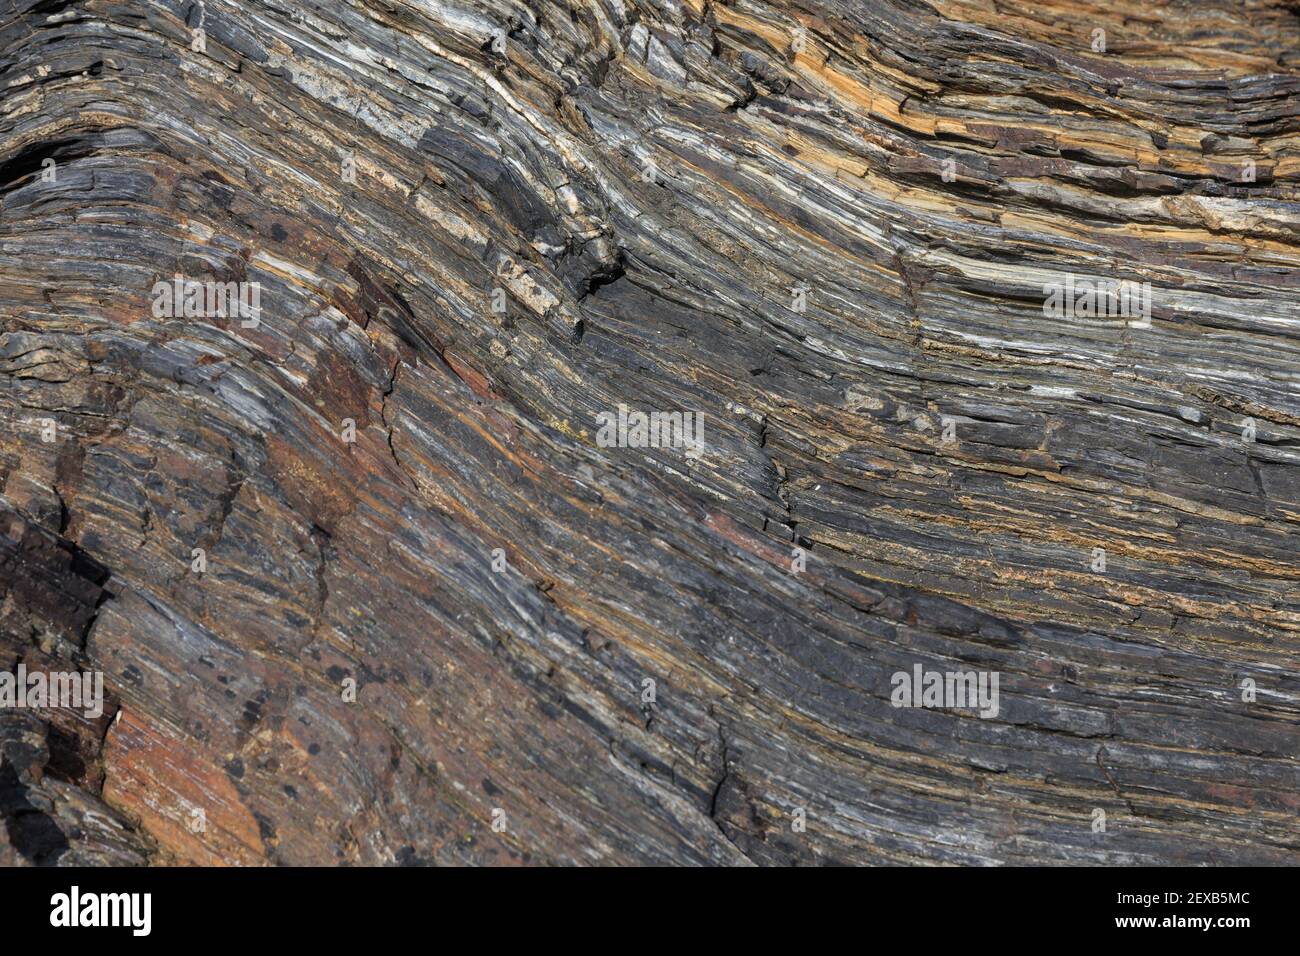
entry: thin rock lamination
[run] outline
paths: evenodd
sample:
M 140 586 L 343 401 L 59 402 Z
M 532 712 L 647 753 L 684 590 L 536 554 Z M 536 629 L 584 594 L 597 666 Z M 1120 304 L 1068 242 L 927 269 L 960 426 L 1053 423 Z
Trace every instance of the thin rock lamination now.
M 702 0 L 140 2 L 7 0 L 0 27 L 0 663 L 101 669 L 110 704 L 97 723 L 63 712 L 0 712 L 0 862 L 206 864 L 1293 864 L 1300 860 L 1299 662 L 1300 354 L 1300 11 L 1291 3 L 1042 3 Z M 1070 275 L 1150 284 L 1149 323 L 1044 315 L 1045 287 Z M 893 707 L 891 675 L 916 668 L 998 674 L 997 716 L 943 707 Z M 619 410 L 700 415 L 699 453 L 597 442 L 598 417 Z M 154 289 L 181 281 L 257 284 L 257 314 L 189 315 Z

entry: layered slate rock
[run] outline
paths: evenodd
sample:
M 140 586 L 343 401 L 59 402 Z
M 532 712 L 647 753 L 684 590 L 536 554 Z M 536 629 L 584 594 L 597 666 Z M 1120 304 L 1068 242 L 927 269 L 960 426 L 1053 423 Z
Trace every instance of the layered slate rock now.
M 232 1 L 10 0 L 0 12 L 0 655 L 103 671 L 110 701 L 102 722 L 56 713 L 0 713 L 0 862 L 299 864 L 1292 863 L 1300 861 L 1300 205 L 1300 10 L 1288 3 L 1065 4 L 884 0 Z M 1045 286 L 1070 274 L 1151 284 L 1150 323 L 1044 315 Z M 999 713 L 892 706 L 892 675 L 916 667 L 999 674 Z M 597 416 L 622 407 L 702 415 L 702 448 L 601 447 Z M 258 286 L 257 321 L 158 308 L 156 285 L 173 279 Z
M 0 695 L 0 818 L 3 825 L 0 865 L 135 865 L 147 862 L 155 847 L 147 836 L 102 799 L 104 771 L 101 759 L 104 739 L 118 713 L 118 700 L 105 694 L 97 703 L 77 701 L 80 706 L 50 706 L 48 695 L 38 710 L 18 705 L 16 692 Z M 101 604 L 112 596 L 103 586 L 109 574 L 74 546 L 7 509 L 0 512 L 0 670 L 16 679 L 30 673 L 84 673 L 94 666 L 84 644 Z

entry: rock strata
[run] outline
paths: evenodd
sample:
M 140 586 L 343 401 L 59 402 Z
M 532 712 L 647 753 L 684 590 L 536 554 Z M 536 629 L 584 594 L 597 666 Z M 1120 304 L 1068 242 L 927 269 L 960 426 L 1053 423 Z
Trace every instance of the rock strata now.
M 104 711 L 0 709 L 0 864 L 1297 864 L 1300 854 L 1300 8 L 1293 3 L 886 0 L 258 0 L 4 0 L 0 24 L 0 667 L 102 672 Z M 997 674 L 997 711 L 895 704 L 896 674 Z M 1131 315 L 1097 315 L 1094 279 L 1145 291 Z M 601 418 L 623 411 L 623 442 L 598 440 Z

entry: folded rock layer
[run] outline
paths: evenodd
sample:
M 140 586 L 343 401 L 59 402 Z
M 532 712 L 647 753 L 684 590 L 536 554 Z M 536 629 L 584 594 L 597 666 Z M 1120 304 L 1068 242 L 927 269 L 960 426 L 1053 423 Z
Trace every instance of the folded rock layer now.
M 104 715 L 0 710 L 0 862 L 204 864 L 1294 864 L 1300 861 L 1300 204 L 1300 8 L 1293 3 L 847 0 L 374 0 L 226 2 L 7 0 L 0 21 L 0 664 L 103 671 Z M 895 676 L 915 669 L 999 675 L 997 711 L 895 706 Z M 1146 321 L 1048 313 L 1044 297 L 1069 275 L 1148 285 Z M 599 425 L 621 410 L 695 415 L 701 441 L 690 448 L 608 444 Z M 186 281 L 256 292 L 255 311 L 187 309 Z

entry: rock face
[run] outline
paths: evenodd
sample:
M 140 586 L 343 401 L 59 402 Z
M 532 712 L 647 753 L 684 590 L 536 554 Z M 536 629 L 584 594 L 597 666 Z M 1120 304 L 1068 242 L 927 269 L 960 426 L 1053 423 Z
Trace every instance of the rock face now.
M 228 2 L 8 0 L 0 14 L 0 666 L 103 672 L 104 712 L 0 709 L 0 862 L 201 864 L 1300 863 L 1300 8 L 1293 3 L 880 0 L 375 0 Z M 994 714 L 935 700 L 896 707 L 915 669 L 997 677 Z M 647 443 L 601 426 L 622 414 L 681 413 L 698 441 Z M 1123 281 L 1124 315 L 1089 314 L 1086 280 Z

